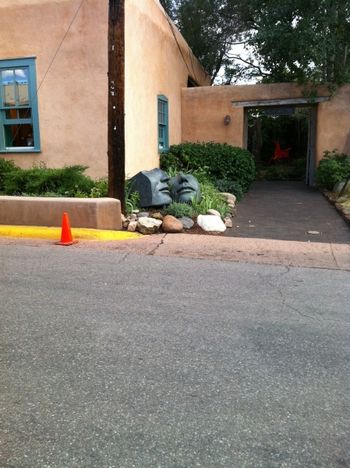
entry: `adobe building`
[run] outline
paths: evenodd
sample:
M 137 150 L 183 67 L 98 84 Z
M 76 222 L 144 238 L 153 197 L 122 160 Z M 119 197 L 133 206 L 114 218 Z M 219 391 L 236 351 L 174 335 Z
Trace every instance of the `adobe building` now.
M 0 156 L 12 160 L 24 169 L 42 161 L 49 167 L 77 164 L 89 166 L 88 173 L 94 177 L 107 176 L 108 28 L 108 0 L 0 0 L 0 86 L 2 95 L 0 111 Z M 181 90 L 189 85 L 210 85 L 210 79 L 176 28 L 171 22 L 157 0 L 126 0 L 125 8 L 125 173 L 130 176 L 144 169 L 151 169 L 159 165 L 159 151 L 182 141 L 181 117 Z
M 77 164 L 88 166 L 88 173 L 95 178 L 107 175 L 108 81 L 108 0 L 0 0 L 0 156 L 12 160 L 21 167 L 28 167 L 43 161 L 49 168 Z M 126 0 L 125 5 L 125 74 L 124 85 L 125 173 L 129 177 L 141 170 L 151 169 L 159 165 L 159 153 L 170 145 L 186 141 L 215 141 L 244 147 L 248 145 L 247 126 L 248 115 L 251 109 L 262 108 L 278 114 L 302 107 L 309 109 L 308 122 L 306 182 L 313 185 L 315 169 L 325 150 L 336 150 L 350 154 L 350 85 L 342 86 L 332 97 L 327 89 L 319 88 L 316 95 L 308 98 L 304 88 L 290 83 L 237 86 L 210 86 L 210 79 L 157 0 Z

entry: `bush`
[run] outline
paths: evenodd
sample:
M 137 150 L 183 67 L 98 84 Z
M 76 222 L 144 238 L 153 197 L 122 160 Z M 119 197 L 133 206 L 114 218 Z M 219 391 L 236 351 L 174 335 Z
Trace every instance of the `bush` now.
M 193 209 L 191 205 L 185 203 L 181 203 L 173 202 L 163 210 L 164 214 L 166 214 L 174 216 L 177 218 L 186 217 L 192 217 L 194 213 Z
M 215 186 L 220 192 L 224 192 L 234 194 L 239 202 L 242 199 L 243 195 L 243 190 L 241 186 L 238 182 L 231 180 L 221 179 L 219 180 L 215 180 L 214 182 Z
M 326 151 L 324 154 L 324 159 L 321 160 L 316 172 L 316 179 L 317 185 L 323 188 L 332 191 L 336 183 L 346 180 L 350 175 L 350 156 L 345 154 L 334 151 Z
M 68 166 L 58 169 L 50 169 L 43 166 L 36 166 L 30 169 L 16 169 L 4 174 L 3 183 L 3 191 L 8 195 L 34 195 L 38 196 L 47 194 L 49 192 L 58 196 L 79 197 L 89 196 L 94 185 L 93 180 L 82 173 L 86 170 L 85 166 L 74 165 L 76 166 Z
M 289 181 L 302 180 L 305 178 L 306 164 L 306 158 L 299 158 L 294 160 L 287 164 L 284 162 L 277 162 L 273 165 L 264 168 L 258 171 L 258 180 L 281 181 Z
M 133 184 L 131 179 L 127 179 L 125 182 L 125 206 L 126 214 L 129 215 L 135 210 L 139 209 L 141 207 L 139 206 L 140 200 L 140 196 L 139 192 L 135 191 L 132 190 Z
M 20 169 L 15 165 L 13 161 L 6 160 L 2 158 L 0 158 L 0 192 L 4 192 L 4 182 L 9 173 Z
M 187 143 L 171 146 L 168 152 L 161 154 L 160 162 L 161 168 L 167 172 L 171 168 L 175 168 L 177 172 L 182 171 L 184 172 L 205 171 L 212 182 L 216 180 L 232 180 L 238 182 L 244 191 L 248 191 L 250 184 L 255 180 L 255 166 L 254 159 L 251 153 L 244 149 L 224 144 L 209 142 L 211 143 Z
M 209 182 L 203 182 L 205 183 L 200 183 L 201 197 L 200 201 L 193 200 L 192 205 L 194 213 L 198 215 L 201 214 L 207 214 L 208 209 L 214 209 L 218 211 L 223 218 L 229 214 L 229 207 L 227 202 L 225 198 L 221 195 L 213 184 Z
M 107 197 L 108 195 L 108 182 L 107 178 L 102 178 L 96 181 L 95 181 L 93 186 L 91 190 L 90 191 L 90 197 L 93 198 Z

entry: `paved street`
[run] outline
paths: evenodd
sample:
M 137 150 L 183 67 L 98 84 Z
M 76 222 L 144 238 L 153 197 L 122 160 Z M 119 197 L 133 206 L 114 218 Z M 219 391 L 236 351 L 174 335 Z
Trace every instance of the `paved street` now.
M 141 467 L 181 468 L 194 467 L 328 467 L 350 467 L 350 379 L 349 368 L 350 334 L 350 275 L 348 271 L 241 263 L 160 256 L 128 254 L 100 248 L 64 248 L 47 245 L 0 244 L 0 350 L 0 466 L 4 468 Z

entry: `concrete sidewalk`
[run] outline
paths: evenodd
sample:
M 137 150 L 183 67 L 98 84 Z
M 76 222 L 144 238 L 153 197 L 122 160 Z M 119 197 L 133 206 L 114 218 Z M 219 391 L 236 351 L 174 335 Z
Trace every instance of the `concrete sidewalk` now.
M 80 241 L 77 245 L 63 248 L 77 249 L 110 250 L 127 254 L 132 253 L 144 255 L 167 257 L 179 257 L 216 260 L 221 261 L 277 265 L 300 267 L 319 268 L 350 271 L 350 245 L 346 244 L 286 241 L 266 239 L 232 238 L 221 236 L 213 236 L 182 234 L 157 234 L 159 235 L 145 236 L 137 239 L 108 242 L 88 241 Z M 18 244 L 31 246 L 52 245 L 53 249 L 63 249 L 50 241 L 29 239 L 19 239 L 1 238 L 0 243 L 9 245 Z

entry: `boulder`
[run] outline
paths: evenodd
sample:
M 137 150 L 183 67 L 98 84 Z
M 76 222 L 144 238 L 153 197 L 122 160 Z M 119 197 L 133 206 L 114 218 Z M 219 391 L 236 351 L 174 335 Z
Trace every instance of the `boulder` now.
M 210 215 L 199 215 L 197 219 L 198 224 L 204 231 L 209 232 L 224 232 L 226 229 L 226 227 L 221 218 L 222 217 Z
M 159 212 L 152 212 L 150 216 L 155 219 L 162 220 L 163 220 L 163 215 Z
M 133 220 L 134 221 L 130 221 L 127 227 L 127 230 L 130 232 L 135 232 L 137 228 L 137 221 Z
M 224 219 L 224 223 L 227 228 L 232 228 L 233 226 L 232 218 L 230 217 L 225 217 Z
M 150 213 L 145 211 L 141 211 L 143 212 L 139 212 L 137 215 L 138 218 L 147 217 L 151 216 L 150 215 Z
M 210 215 L 218 216 L 221 217 L 220 213 L 216 210 L 214 209 L 209 209 L 208 211 L 207 209 L 207 214 Z
M 225 197 L 228 203 L 232 202 L 235 206 L 237 200 L 235 195 L 230 193 L 222 192 L 221 195 Z
M 121 216 L 122 224 L 123 228 L 127 228 L 129 223 L 129 219 L 122 214 Z
M 182 222 L 183 228 L 187 230 L 192 228 L 194 226 L 194 222 L 191 218 L 187 217 L 182 217 L 178 220 Z
M 163 219 L 163 221 L 162 228 L 164 232 L 169 233 L 178 233 L 182 232 L 183 228 L 183 225 L 181 221 L 175 217 L 171 215 L 166 215 Z
M 145 234 L 153 234 L 158 232 L 161 225 L 162 225 L 162 221 L 147 217 L 142 217 L 138 219 L 137 224 L 137 229 L 140 233 Z

